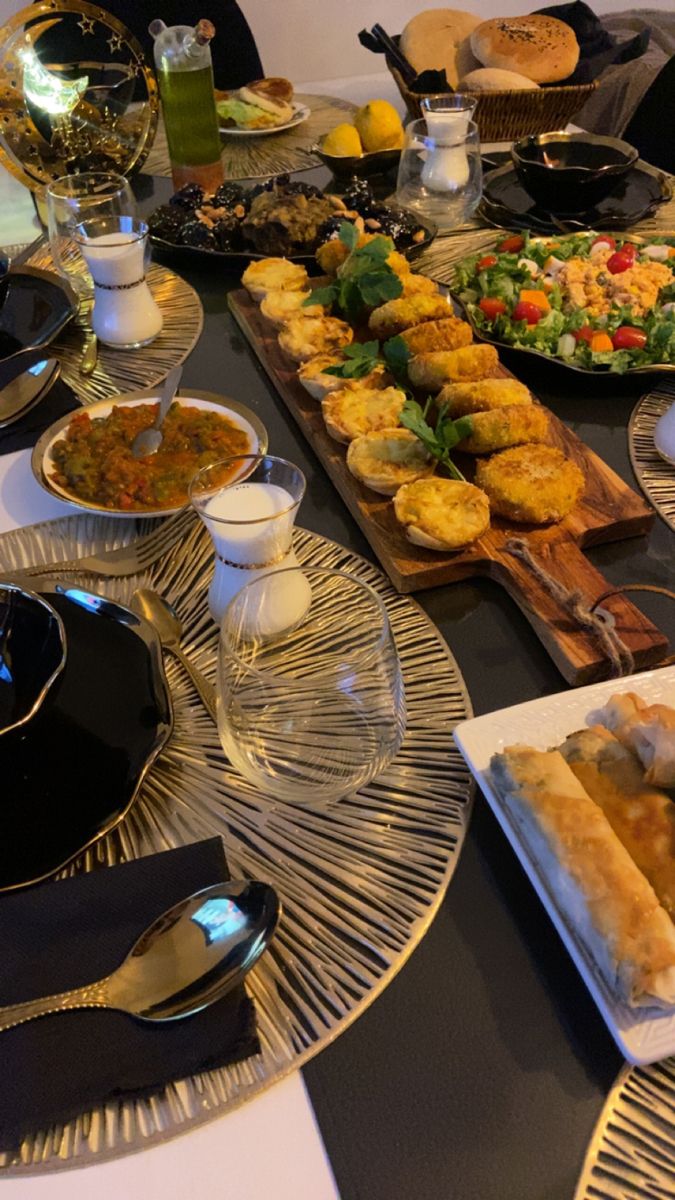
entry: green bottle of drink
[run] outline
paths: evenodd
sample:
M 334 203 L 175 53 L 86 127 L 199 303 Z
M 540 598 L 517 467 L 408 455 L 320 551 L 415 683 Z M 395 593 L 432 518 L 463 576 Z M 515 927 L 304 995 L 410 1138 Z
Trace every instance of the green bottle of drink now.
M 214 191 L 223 180 L 221 148 L 215 104 L 213 71 L 209 44 L 216 30 L 210 21 L 202 18 L 194 28 L 182 25 L 169 27 L 161 20 L 154 20 L 148 28 L 155 41 L 154 52 L 174 185 L 177 189 L 188 182 L 197 182 L 208 193 Z

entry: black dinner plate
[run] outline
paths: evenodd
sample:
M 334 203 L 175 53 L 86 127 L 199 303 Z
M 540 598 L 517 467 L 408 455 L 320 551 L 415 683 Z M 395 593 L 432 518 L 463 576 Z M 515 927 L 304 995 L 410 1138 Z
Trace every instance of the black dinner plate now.
M 39 352 L 51 342 L 76 313 L 78 306 L 77 298 L 68 284 L 55 274 L 30 267 L 24 267 L 15 271 L 10 271 L 0 279 L 0 389 L 44 355 Z
M 586 213 L 557 218 L 536 204 L 526 191 L 512 163 L 507 163 L 488 173 L 484 178 L 483 197 L 477 213 L 490 223 L 510 228 L 531 229 L 543 234 L 552 234 L 564 231 L 572 232 L 585 228 L 595 228 L 605 230 L 628 227 L 644 219 L 673 196 L 672 187 L 665 175 L 655 168 L 640 162 L 618 181 L 611 194 Z
M 0 892 L 20 887 L 51 875 L 121 821 L 134 800 L 143 777 L 171 734 L 173 720 L 171 702 L 163 668 L 161 648 L 154 630 L 132 612 L 108 600 L 76 588 L 64 590 L 56 586 L 40 588 L 63 619 L 67 646 L 66 666 L 37 715 L 27 725 L 0 738 L 0 776 L 2 780 L 2 803 L 0 807 Z
M 178 266 L 182 264 L 188 267 L 212 265 L 222 270 L 230 270 L 243 271 L 250 262 L 270 257 L 253 249 L 227 252 L 187 246 L 171 243 L 155 235 L 150 235 L 150 242 L 155 249 L 160 252 L 162 257 Z M 430 220 L 421 220 L 415 215 L 418 224 L 426 233 L 422 241 L 400 252 L 411 261 L 424 251 L 433 241 L 438 229 Z M 308 254 L 286 256 L 289 260 L 305 266 L 309 273 L 323 274 L 318 266 L 314 253 Z M 395 206 L 388 206 L 395 212 Z

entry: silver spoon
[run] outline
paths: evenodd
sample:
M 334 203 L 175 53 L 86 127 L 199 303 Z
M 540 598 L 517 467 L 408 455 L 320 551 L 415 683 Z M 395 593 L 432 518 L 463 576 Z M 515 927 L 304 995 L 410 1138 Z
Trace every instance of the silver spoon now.
M 105 978 L 73 990 L 0 1008 L 0 1032 L 44 1015 L 83 1008 L 113 1008 L 145 1021 L 162 1022 L 189 1016 L 220 999 L 245 976 L 269 944 L 281 910 L 275 891 L 262 882 L 224 882 L 193 894 L 160 915 L 139 938 L 118 968 Z
M 164 381 L 157 413 L 154 423 L 151 427 L 138 433 L 132 443 L 131 449 L 133 457 L 137 459 L 154 455 L 158 451 L 163 439 L 161 426 L 178 389 L 183 370 L 182 363 L 171 370 Z
M 153 626 L 159 637 L 163 647 L 171 653 L 180 661 L 195 687 L 209 715 L 217 724 L 216 696 L 214 687 L 198 668 L 193 664 L 180 648 L 183 629 L 180 619 L 173 608 L 161 595 L 150 589 L 143 588 L 135 590 L 129 606 Z

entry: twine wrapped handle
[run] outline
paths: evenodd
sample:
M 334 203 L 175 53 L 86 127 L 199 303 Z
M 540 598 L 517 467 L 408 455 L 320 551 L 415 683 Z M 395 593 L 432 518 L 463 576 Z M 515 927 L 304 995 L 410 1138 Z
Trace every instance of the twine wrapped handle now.
M 611 613 L 596 610 L 601 601 L 620 589 L 609 591 L 591 605 L 579 590 L 569 590 L 552 576 L 534 557 L 526 540 L 519 538 L 510 538 L 505 547 L 507 552 L 525 563 L 549 594 L 572 619 L 583 629 L 596 635 L 612 667 L 611 678 L 618 678 L 630 674 L 636 669 L 632 653 L 617 631 Z
M 655 585 L 643 584 L 628 584 L 609 589 L 600 595 L 591 606 L 591 612 L 596 611 L 605 600 L 614 595 L 640 591 L 663 595 L 675 601 L 675 592 L 669 589 Z M 664 666 L 675 664 L 675 655 L 670 655 L 662 659 L 658 666 Z

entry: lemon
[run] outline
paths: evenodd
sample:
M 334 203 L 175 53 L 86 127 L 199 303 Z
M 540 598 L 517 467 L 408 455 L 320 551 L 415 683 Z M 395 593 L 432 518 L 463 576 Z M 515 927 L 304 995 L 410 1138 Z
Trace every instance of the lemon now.
M 360 135 L 364 150 L 369 152 L 403 146 L 403 127 L 396 109 L 386 100 L 376 99 L 371 100 L 356 112 L 354 123 Z
M 361 156 L 363 151 L 359 134 L 355 126 L 347 123 L 343 123 L 338 125 L 325 136 L 322 143 L 322 148 L 326 154 L 343 157 L 352 156 Z

